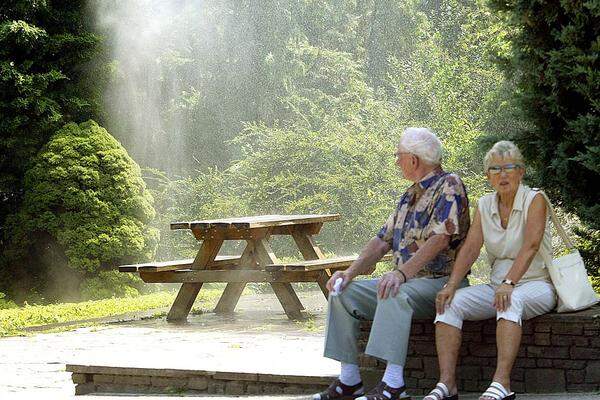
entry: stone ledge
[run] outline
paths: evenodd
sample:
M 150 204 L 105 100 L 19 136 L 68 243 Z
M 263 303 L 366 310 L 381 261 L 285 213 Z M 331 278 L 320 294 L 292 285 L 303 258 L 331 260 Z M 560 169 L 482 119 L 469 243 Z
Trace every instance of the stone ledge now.
M 521 347 L 511 377 L 513 390 L 517 392 L 546 393 L 573 392 L 600 392 L 600 305 L 580 312 L 564 314 L 550 313 L 524 322 Z M 481 392 L 489 385 L 496 363 L 495 319 L 481 321 L 466 321 L 463 327 L 463 343 L 461 348 L 458 369 L 459 391 Z M 411 330 L 407 362 L 405 368 L 405 381 L 413 394 L 426 393 L 435 385 L 438 378 L 438 369 L 433 320 L 414 320 Z M 359 360 L 366 386 L 380 379 L 386 363 L 362 353 Z M 359 348 L 364 351 L 371 326 L 370 321 L 362 321 Z
M 326 388 L 335 376 L 307 376 L 252 373 L 221 371 L 186 370 L 146 368 L 111 367 L 107 366 L 79 365 L 66 365 L 66 372 L 72 372 L 72 379 L 76 386 L 75 391 L 77 395 L 93 393 L 193 393 L 201 393 L 234 395 L 280 394 L 306 394 L 318 392 Z

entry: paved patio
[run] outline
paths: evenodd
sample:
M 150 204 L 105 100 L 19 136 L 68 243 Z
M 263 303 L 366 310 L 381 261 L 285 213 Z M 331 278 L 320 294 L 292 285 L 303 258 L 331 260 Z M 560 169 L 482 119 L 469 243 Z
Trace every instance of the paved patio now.
M 243 296 L 234 317 L 211 314 L 190 316 L 188 325 L 174 325 L 167 323 L 164 318 L 105 324 L 61 333 L 39 334 L 28 337 L 0 338 L 0 399 L 26 398 L 61 399 L 75 398 L 70 374 L 64 371 L 65 364 L 85 364 L 114 366 L 172 368 L 289 374 L 332 375 L 338 373 L 338 363 L 322 358 L 323 328 L 326 304 L 321 292 L 300 292 L 300 298 L 313 318 L 301 323 L 289 321 L 274 296 L 270 294 Z M 585 400 L 600 399 L 600 394 L 519 396 L 519 398 L 560 400 L 571 399 Z M 121 399 L 125 398 L 168 399 L 172 396 L 124 396 L 86 395 L 77 398 L 95 397 Z M 259 398 L 285 399 L 301 399 L 307 396 L 263 396 Z M 477 399 L 474 394 L 461 396 L 462 399 Z M 224 397 L 203 395 L 217 400 Z M 187 398 L 201 398 L 197 396 L 183 396 Z

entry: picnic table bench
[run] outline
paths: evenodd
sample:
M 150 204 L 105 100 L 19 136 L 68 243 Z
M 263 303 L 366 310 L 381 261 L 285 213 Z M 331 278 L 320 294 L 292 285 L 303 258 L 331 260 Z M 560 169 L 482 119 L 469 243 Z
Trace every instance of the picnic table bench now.
M 149 283 L 182 283 L 181 288 L 167 316 L 167 321 L 182 321 L 186 319 L 203 283 L 222 282 L 227 283 L 223 293 L 216 306 L 215 313 L 232 313 L 246 284 L 250 282 L 262 282 L 269 283 L 288 317 L 292 319 L 300 319 L 304 308 L 291 285 L 292 282 L 316 282 L 327 299 L 328 293 L 326 284 L 334 271 L 347 268 L 358 256 L 326 258 L 315 242 L 313 236 L 319 233 L 324 223 L 339 220 L 339 214 L 327 214 L 325 215 L 270 215 L 212 220 L 181 222 L 175 222 L 170 225 L 172 230 L 190 230 L 196 239 L 202 243 L 195 258 L 160 262 L 125 265 L 118 267 L 121 272 L 138 273 L 143 281 Z M 269 241 L 273 235 L 287 235 L 292 237 L 304 260 L 284 263 L 279 261 L 270 246 Z M 240 256 L 218 255 L 225 240 L 246 240 L 246 246 Z M 386 255 L 385 260 L 391 259 L 391 255 Z

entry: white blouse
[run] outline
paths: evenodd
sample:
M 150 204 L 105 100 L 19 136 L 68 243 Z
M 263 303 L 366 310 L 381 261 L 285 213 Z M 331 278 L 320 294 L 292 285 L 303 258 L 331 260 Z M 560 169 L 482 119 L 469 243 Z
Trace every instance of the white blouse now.
M 514 261 L 524 242 L 528 209 L 537 192 L 521 184 L 516 193 L 509 219 L 508 225 L 505 230 L 501 224 L 501 220 L 498 205 L 498 197 L 496 192 L 487 195 L 480 198 L 478 204 L 478 209 L 481 219 L 485 247 L 491 267 L 491 284 L 499 285 L 508 273 Z M 536 280 L 550 281 L 549 274 L 544 260 L 552 260 L 552 246 L 549 220 L 547 217 L 545 232 L 538 252 L 533 259 L 527 271 L 519 281 L 519 284 Z

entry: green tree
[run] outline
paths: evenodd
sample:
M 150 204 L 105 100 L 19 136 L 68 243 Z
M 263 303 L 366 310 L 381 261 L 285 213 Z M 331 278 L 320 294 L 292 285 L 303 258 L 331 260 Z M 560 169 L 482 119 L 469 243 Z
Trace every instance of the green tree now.
M 522 0 L 503 1 L 491 0 L 494 7 L 504 14 L 511 26 L 513 53 L 510 59 L 508 73 L 517 77 L 518 82 L 517 99 L 524 119 L 530 123 L 530 128 L 513 132 L 512 138 L 520 147 L 531 166 L 535 168 L 533 179 L 536 185 L 546 190 L 555 203 L 576 214 L 588 228 L 584 229 L 582 246 L 590 272 L 598 275 L 600 264 L 594 252 L 585 250 L 598 249 L 600 222 L 600 195 L 596 185 L 600 178 L 600 104 L 598 96 L 600 89 L 600 2 L 596 0 L 574 2 Z
M 316 47 L 304 42 L 289 45 L 286 63 L 291 67 L 286 83 L 287 93 L 279 99 L 287 110 L 287 118 L 271 124 L 258 122 L 247 125 L 245 131 L 234 141 L 244 156 L 229 168 L 233 187 L 239 188 L 239 198 L 244 200 L 250 210 L 256 213 L 318 213 L 341 212 L 343 221 L 328 228 L 319 238 L 326 243 L 325 247 L 339 252 L 354 251 L 375 233 L 394 207 L 397 196 L 407 184 L 395 170 L 393 152 L 402 121 L 386 103 L 376 99 L 358 62 L 350 54 Z
M 140 169 L 123 148 L 107 131 L 92 121 L 78 125 L 72 122 L 56 132 L 35 158 L 25 176 L 25 195 L 23 205 L 18 213 L 9 217 L 9 242 L 6 254 L 11 263 L 2 270 L 2 285 L 15 285 L 8 288 L 13 297 L 18 289 L 33 290 L 49 299 L 78 298 L 80 290 L 86 291 L 85 279 L 95 278 L 91 286 L 98 286 L 98 276 L 106 278 L 108 284 L 114 281 L 114 276 L 101 273 L 110 270 L 120 263 L 137 262 L 152 259 L 158 240 L 158 231 L 147 226 L 154 217 L 153 200 L 142 179 Z
M 478 142 L 481 137 L 492 134 L 504 135 L 513 128 L 514 107 L 505 101 L 513 83 L 506 80 L 498 66 L 493 63 L 494 57 L 506 50 L 507 42 L 504 36 L 504 27 L 501 19 L 478 1 L 459 2 L 451 0 L 440 2 L 426 2 L 412 8 L 414 29 L 417 37 L 408 52 L 401 56 L 389 53 L 385 85 L 388 89 L 388 98 L 395 106 L 408 125 L 430 127 L 439 135 L 444 145 L 444 165 L 447 170 L 458 173 L 465 182 L 472 200 L 475 200 L 487 190 L 483 169 L 483 157 Z
M 476 140 L 486 134 L 514 129 L 512 106 L 507 105 L 506 98 L 512 87 L 492 60 L 495 55 L 507 51 L 502 21 L 479 1 L 456 2 L 440 19 L 446 19 L 444 26 L 436 26 L 430 11 L 420 2 L 393 3 L 401 20 L 379 20 L 381 31 L 373 31 L 375 2 L 358 2 L 355 8 L 342 1 L 326 2 L 301 2 L 289 13 L 292 21 L 286 35 L 292 35 L 283 51 L 280 47 L 265 59 L 263 72 L 277 89 L 272 92 L 273 117 L 248 121 L 229 145 L 239 157 L 229 168 L 211 172 L 205 171 L 197 178 L 170 184 L 167 212 L 187 217 L 202 218 L 216 215 L 210 203 L 234 198 L 249 213 L 341 212 L 344 222 L 332 225 L 320 238 L 337 251 L 356 251 L 366 238 L 373 234 L 393 207 L 398 195 L 410 183 L 401 180 L 393 164 L 392 153 L 401 130 L 408 126 L 429 126 L 442 137 L 446 150 L 444 165 L 448 170 L 460 173 L 468 185 L 471 198 L 475 199 L 485 191 L 481 152 Z M 371 68 L 374 49 L 365 48 L 376 42 L 385 52 L 385 71 L 377 74 Z M 190 207 L 175 198 L 202 197 L 206 202 Z M 372 89 L 375 76 L 387 90 Z M 298 15 L 306 15 L 304 26 L 295 26 Z M 223 197 L 209 195 L 215 192 L 216 184 Z M 277 43 L 276 39 L 264 39 L 266 43 Z M 264 32 L 271 32 L 266 20 Z M 354 39 L 355 47 L 347 44 Z M 182 248 L 184 241 L 175 243 Z
M 84 120 L 93 116 L 97 110 L 99 88 L 94 85 L 97 80 L 84 81 L 91 69 L 96 69 L 94 64 L 87 64 L 97 52 L 99 38 L 89 31 L 85 14 L 85 1 L 8 0 L 0 2 L 0 223 L 4 226 L 5 216 L 16 211 L 23 197 L 23 177 L 29 163 L 55 130 L 67 122 L 74 120 Z
M 154 7 L 147 7 L 148 1 L 127 1 L 108 0 L 95 3 L 102 33 L 114 50 L 114 71 L 107 95 L 107 108 L 112 118 L 104 124 L 129 150 L 136 160 L 148 167 L 161 169 L 172 175 L 193 175 L 196 170 L 225 169 L 241 155 L 230 143 L 242 129 L 245 122 L 262 121 L 269 124 L 278 119 L 285 118 L 286 109 L 278 100 L 285 92 L 285 83 L 289 70 L 285 62 L 287 44 L 305 41 L 318 48 L 357 54 L 363 53 L 370 1 L 337 0 L 318 2 L 310 0 L 274 0 L 254 1 L 246 0 L 208 1 L 152 2 Z M 165 151 L 178 154 L 178 157 L 161 157 Z M 140 35 L 151 35 L 142 41 Z

